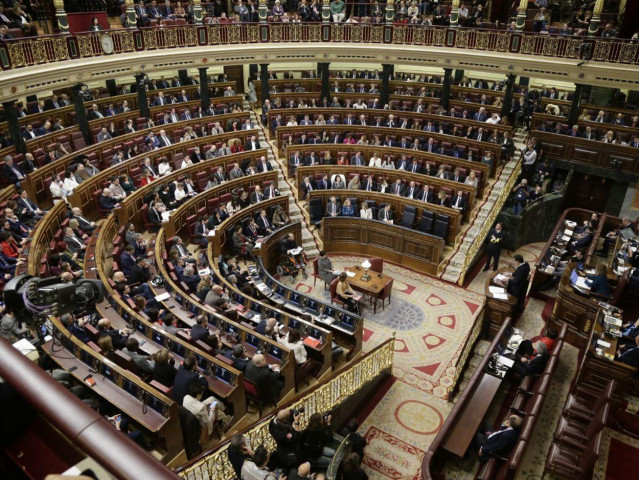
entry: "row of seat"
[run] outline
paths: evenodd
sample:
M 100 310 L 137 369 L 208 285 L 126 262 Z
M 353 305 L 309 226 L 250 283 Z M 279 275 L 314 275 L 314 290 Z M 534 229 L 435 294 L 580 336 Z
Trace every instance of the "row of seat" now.
M 548 393 L 559 359 L 565 340 L 568 324 L 564 324 L 556 340 L 543 372 L 539 375 L 529 375 L 523 378 L 506 418 L 513 414 L 520 415 L 523 419 L 518 440 L 508 457 L 494 456 L 481 466 L 477 476 L 478 480 L 514 480 L 517 476 L 526 452 L 533 437 L 534 430 L 541 416 L 543 405 Z
M 602 431 L 607 422 L 616 381 L 611 379 L 604 389 L 598 389 L 587 386 L 576 386 L 573 392 L 568 395 L 563 412 L 554 434 L 553 441 L 544 466 L 544 474 L 549 473 L 573 480 L 578 480 L 592 477 L 592 472 L 601 450 Z
M 448 229 L 451 218 L 447 215 L 431 211 L 426 208 L 422 209 L 422 214 L 419 223 L 416 223 L 418 212 L 417 207 L 410 205 L 405 205 L 401 220 L 398 221 L 398 224 L 407 228 L 415 229 L 424 233 L 431 234 L 437 237 L 445 239 Z M 309 213 L 311 224 L 319 228 L 322 219 L 325 215 L 325 210 L 321 198 L 311 198 L 308 204 Z M 378 207 L 374 200 L 366 200 L 366 202 L 373 211 L 373 218 L 377 220 L 378 211 L 384 209 L 387 204 L 381 202 Z M 344 200 L 350 200 L 356 212 L 359 212 L 358 205 L 358 198 L 351 197 Z M 391 211 L 391 218 L 397 221 L 394 217 L 395 213 Z

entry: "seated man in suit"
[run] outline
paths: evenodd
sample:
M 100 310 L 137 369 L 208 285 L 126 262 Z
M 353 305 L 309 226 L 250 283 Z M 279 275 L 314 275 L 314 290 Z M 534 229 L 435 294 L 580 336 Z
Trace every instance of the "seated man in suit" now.
M 111 210 L 120 205 L 112 197 L 111 189 L 105 188 L 102 193 L 98 199 L 98 202 L 101 209 L 107 211 Z
M 386 204 L 384 208 L 379 210 L 378 217 L 378 219 L 386 223 L 393 224 L 393 215 L 391 211 L 391 206 L 390 204 Z
M 475 447 L 478 447 L 478 455 L 480 462 L 484 462 L 490 459 L 491 454 L 503 456 L 507 456 L 509 452 L 514 446 L 519 438 L 522 421 L 521 417 L 512 414 L 502 425 L 499 431 L 495 432 L 477 433 L 474 440 Z
M 267 211 L 264 209 L 262 209 L 256 221 L 259 233 L 262 237 L 268 235 L 272 233 L 274 228 L 273 224 L 270 222 L 267 216 Z
M 237 344 L 232 350 L 228 350 L 223 354 L 233 362 L 233 367 L 240 371 L 245 372 L 247 365 L 251 359 L 251 358 L 247 356 L 245 347 L 241 344 Z
M 70 334 L 74 336 L 84 343 L 88 343 L 91 339 L 88 332 L 85 328 L 83 320 L 77 320 L 73 314 L 68 313 L 63 315 L 59 318 L 65 327 L 66 327 Z
M 337 201 L 335 196 L 331 196 L 326 208 L 326 215 L 332 217 L 339 216 L 341 211 L 341 205 L 339 201 Z
M 635 338 L 635 342 L 634 346 L 624 348 L 618 350 L 617 355 L 617 360 L 634 367 L 639 367 L 639 334 Z
M 261 147 L 256 135 L 252 135 L 250 139 L 246 142 L 245 150 L 247 151 L 260 149 Z
M 256 354 L 246 366 L 246 378 L 257 386 L 262 400 L 267 403 L 275 403 L 281 392 L 284 386 L 278 367 L 267 364 L 263 354 Z
M 463 214 L 465 211 L 467 206 L 467 202 L 466 198 L 461 190 L 458 190 L 456 195 L 453 196 L 450 206 L 458 211 Z

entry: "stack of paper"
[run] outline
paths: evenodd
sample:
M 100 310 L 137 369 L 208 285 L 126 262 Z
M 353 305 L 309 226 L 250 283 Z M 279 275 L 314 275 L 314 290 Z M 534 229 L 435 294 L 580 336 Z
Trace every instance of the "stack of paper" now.
M 495 293 L 505 293 L 505 289 L 501 287 L 493 286 L 489 286 L 489 292 L 494 294 Z
M 355 275 L 355 273 L 350 271 L 346 271 L 347 276 L 350 277 L 354 277 Z
M 505 275 L 501 274 L 497 274 L 495 278 L 495 281 L 503 282 L 507 281 L 507 277 Z
M 501 293 L 493 293 L 493 297 L 496 299 L 503 300 L 507 300 L 508 298 L 507 294 Z

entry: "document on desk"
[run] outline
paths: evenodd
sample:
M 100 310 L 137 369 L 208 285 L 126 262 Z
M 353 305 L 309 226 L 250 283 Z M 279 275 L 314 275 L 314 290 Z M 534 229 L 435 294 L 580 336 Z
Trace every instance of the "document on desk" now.
M 497 274 L 494 280 L 500 282 L 506 282 L 508 279 L 509 278 L 502 274 Z
M 355 273 L 350 271 L 346 271 L 345 273 L 346 273 L 348 277 L 354 277 L 355 275 Z
M 578 277 L 576 281 L 573 283 L 578 287 L 582 289 L 589 290 L 590 290 L 590 286 L 586 284 L 586 279 L 582 277 Z
M 499 356 L 498 363 L 499 363 L 507 367 L 507 368 L 511 368 L 513 366 L 514 362 L 514 360 L 508 358 L 503 356 Z
M 506 291 L 503 287 L 493 286 L 489 286 L 489 292 L 494 294 L 495 293 L 505 293 Z
M 212 237 L 214 237 L 216 235 L 216 231 L 213 229 L 214 230 L 209 230 L 208 234 L 207 235 L 207 236 Z
M 261 249 L 261 247 L 262 243 L 260 242 L 256 242 L 254 248 L 257 249 Z
M 493 293 L 493 297 L 496 299 L 503 300 L 507 300 L 508 298 L 507 294 L 503 293 Z
M 167 300 L 170 298 L 170 294 L 167 292 L 164 293 L 156 296 L 155 295 L 155 300 L 159 302 L 166 300 Z
M 603 348 L 610 348 L 611 344 L 610 343 L 600 339 L 597 340 L 597 345 L 598 345 Z
M 609 315 L 605 315 L 604 320 L 604 322 L 612 325 L 621 327 L 622 325 L 622 320 L 616 317 Z

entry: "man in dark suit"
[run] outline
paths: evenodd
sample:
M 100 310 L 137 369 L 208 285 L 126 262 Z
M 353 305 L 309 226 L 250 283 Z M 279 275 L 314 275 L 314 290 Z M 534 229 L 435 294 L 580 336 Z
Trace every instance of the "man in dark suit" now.
M 199 315 L 196 319 L 196 323 L 191 327 L 190 334 L 192 341 L 201 340 L 205 342 L 209 340 L 209 338 L 213 336 L 209 330 L 207 324 L 208 323 L 206 315 Z
M 127 277 L 131 275 L 132 270 L 136 263 L 135 249 L 132 245 L 128 245 L 125 250 L 120 256 L 119 265 L 122 271 Z
M 377 191 L 377 185 L 372 175 L 368 175 L 366 178 L 365 182 L 362 182 L 361 186 L 361 190 L 370 191 Z
M 194 150 L 190 155 L 190 159 L 194 164 L 200 162 L 204 160 L 204 156 L 201 154 L 199 146 L 195 146 Z
M 424 185 L 419 193 L 417 198 L 422 201 L 424 202 L 433 203 L 434 201 L 434 194 L 433 192 L 428 185 Z
M 224 355 L 232 361 L 233 367 L 240 371 L 244 372 L 248 363 L 249 363 L 250 359 L 246 354 L 246 349 L 242 344 L 238 344 L 231 350 L 227 350 Z
M 144 256 L 136 257 L 136 264 L 134 265 L 128 278 L 128 284 L 140 284 L 147 283 L 151 276 L 149 268 L 149 264 Z
M 522 255 L 516 254 L 513 258 L 517 263 L 517 267 L 508 281 L 507 288 L 507 292 L 517 297 L 518 301 L 517 306 L 517 310 L 519 311 L 523 310 L 526 293 L 528 285 L 528 277 L 530 273 L 530 266 L 524 259 Z
M 256 221 L 258 227 L 258 231 L 261 236 L 266 236 L 273 232 L 273 225 L 268 219 L 266 209 L 262 209 Z
M 269 432 L 275 441 L 277 446 L 274 454 L 277 458 L 278 464 L 285 466 L 287 470 L 292 468 L 296 471 L 299 464 L 298 455 L 297 453 L 300 448 L 303 436 L 299 420 L 301 413 L 294 415 L 290 409 L 279 410 L 276 416 L 269 424 Z M 247 378 L 249 369 L 252 362 L 247 365 Z
M 391 188 L 391 194 L 399 196 L 403 196 L 404 194 L 405 189 L 401 179 L 398 178 Z
M 415 181 L 410 181 L 409 185 L 405 188 L 404 195 L 407 198 L 412 199 L 416 199 L 418 195 L 419 191 L 418 187 L 416 186 Z
M 617 353 L 617 360 L 634 367 L 639 367 L 639 335 L 635 337 L 635 345 L 631 347 L 628 347 L 622 350 L 620 349 Z
M 272 165 L 268 161 L 265 156 L 261 156 L 261 157 L 256 166 L 256 169 L 258 173 L 264 173 L 268 171 L 272 171 L 273 169 Z
M 107 210 L 111 210 L 119 205 L 117 201 L 112 198 L 111 191 L 107 188 L 105 188 L 102 193 L 98 198 L 98 202 L 101 209 L 106 211 Z
M 257 138 L 257 136 L 253 135 L 252 135 L 250 139 L 246 142 L 245 150 L 248 151 L 252 150 L 256 150 L 260 148 L 260 144 Z
M 452 198 L 450 207 L 456 210 L 463 214 L 465 212 L 467 205 L 467 200 L 460 189 Z
M 4 179 L 13 184 L 19 187 L 21 182 L 25 180 L 25 174 L 18 166 L 14 164 L 13 158 L 8 154 L 5 158 L 5 163 L 2 165 L 1 172 Z
M 486 240 L 487 256 L 487 260 L 483 270 L 487 271 L 490 266 L 491 260 L 494 259 L 493 266 L 493 270 L 496 271 L 498 267 L 500 254 L 503 242 L 506 236 L 505 232 L 503 231 L 501 223 L 497 223 L 494 228 L 489 233 Z
M 490 459 L 491 454 L 495 454 L 501 456 L 507 455 L 516 443 L 519 437 L 522 421 L 521 417 L 512 414 L 503 424 L 500 430 L 496 432 L 492 432 L 488 434 L 478 433 L 475 438 L 475 445 L 479 447 L 478 456 L 480 461 L 484 462 Z
M 148 211 L 147 216 L 148 222 L 155 225 L 159 225 L 158 226 L 162 224 L 162 219 L 159 211 L 153 206 L 151 206 Z
M 42 211 L 32 200 L 28 198 L 28 193 L 24 190 L 20 191 L 20 196 L 16 202 L 18 207 L 17 212 L 16 212 L 20 218 L 24 218 L 35 222 L 42 218 L 45 212 Z M 80 228 L 85 231 L 81 225 Z
M 176 374 L 172 392 L 173 399 L 181 406 L 184 398 L 188 392 L 188 388 L 192 382 L 199 382 L 208 389 L 208 383 L 206 379 L 197 372 L 197 359 L 191 355 L 187 355 L 184 359 Z
M 275 403 L 280 394 L 284 385 L 282 381 L 279 369 L 270 367 L 262 354 L 255 354 L 246 367 L 246 378 L 255 384 L 260 394 L 261 399 L 267 403 Z
M 387 204 L 384 208 L 380 208 L 378 215 L 378 219 L 385 222 L 386 223 L 393 223 L 393 217 L 390 204 Z
M 303 194 L 303 199 L 306 199 L 308 193 L 312 191 L 316 188 L 314 180 L 308 176 L 306 176 L 305 178 L 304 176 L 302 183 L 300 187 Z

